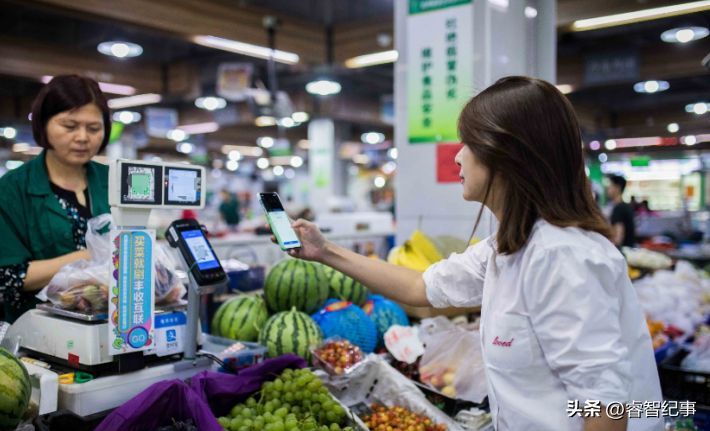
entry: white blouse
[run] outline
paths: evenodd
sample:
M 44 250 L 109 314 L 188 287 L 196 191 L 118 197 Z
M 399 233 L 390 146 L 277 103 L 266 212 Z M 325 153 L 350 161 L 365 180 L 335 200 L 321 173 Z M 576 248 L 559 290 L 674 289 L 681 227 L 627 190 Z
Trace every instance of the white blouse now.
M 626 262 L 618 250 L 602 235 L 576 228 L 561 228 L 541 220 L 535 224 L 528 242 L 521 250 L 509 256 L 496 254 L 493 237 L 481 242 L 430 267 L 424 274 L 427 298 L 434 307 L 465 307 L 481 305 L 481 344 L 485 365 L 490 406 L 497 430 L 565 431 L 583 430 L 583 417 L 568 417 L 568 402 L 578 400 L 583 408 L 588 400 L 607 405 L 612 402 L 661 401 L 662 397 L 650 336 L 634 289 L 628 277 Z M 628 430 L 664 430 L 662 418 L 629 419 Z

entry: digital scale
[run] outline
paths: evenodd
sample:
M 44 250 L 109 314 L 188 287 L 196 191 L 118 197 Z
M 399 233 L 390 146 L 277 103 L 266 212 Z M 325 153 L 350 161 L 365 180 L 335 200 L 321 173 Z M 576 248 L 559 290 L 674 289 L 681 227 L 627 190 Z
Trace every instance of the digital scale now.
M 212 367 L 211 360 L 197 353 L 200 295 L 214 292 L 226 285 L 226 276 L 199 223 L 194 220 L 177 220 L 170 225 L 167 235 L 169 244 L 178 250 L 189 281 L 187 311 L 182 303 L 178 308 L 154 310 L 154 282 L 155 232 L 145 228 L 152 209 L 199 209 L 205 206 L 205 168 L 177 163 L 159 163 L 120 159 L 111 161 L 109 168 L 109 201 L 114 224 L 110 233 L 112 249 L 111 280 L 108 311 L 98 314 L 87 314 L 59 309 L 53 305 L 43 304 L 25 313 L 8 330 L 2 345 L 13 347 L 27 355 L 46 362 L 59 371 L 79 370 L 91 373 L 96 378 L 86 383 L 59 384 L 58 406 L 85 416 L 117 407 L 155 382 L 176 378 L 186 378 Z

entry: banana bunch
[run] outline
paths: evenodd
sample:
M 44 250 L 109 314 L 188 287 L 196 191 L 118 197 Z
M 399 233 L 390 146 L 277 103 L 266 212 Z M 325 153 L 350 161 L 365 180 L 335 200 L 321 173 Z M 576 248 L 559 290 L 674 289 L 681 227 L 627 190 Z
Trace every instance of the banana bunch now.
M 443 257 L 434 244 L 424 233 L 417 229 L 413 233 L 408 240 L 405 241 L 403 245 L 395 247 L 391 250 L 388 256 L 388 262 L 397 265 L 423 272 L 431 265 L 443 259 Z

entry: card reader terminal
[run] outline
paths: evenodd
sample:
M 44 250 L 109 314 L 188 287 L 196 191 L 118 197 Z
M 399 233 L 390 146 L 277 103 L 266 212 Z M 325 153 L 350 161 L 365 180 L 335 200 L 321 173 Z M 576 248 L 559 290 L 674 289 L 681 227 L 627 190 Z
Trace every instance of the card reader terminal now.
M 201 225 L 194 219 L 183 219 L 172 222 L 168 229 L 167 239 L 171 246 L 177 247 L 180 252 L 183 256 L 188 267 L 196 282 L 200 285 L 207 285 L 219 283 L 226 279 L 226 275 L 209 242 L 206 237 Z

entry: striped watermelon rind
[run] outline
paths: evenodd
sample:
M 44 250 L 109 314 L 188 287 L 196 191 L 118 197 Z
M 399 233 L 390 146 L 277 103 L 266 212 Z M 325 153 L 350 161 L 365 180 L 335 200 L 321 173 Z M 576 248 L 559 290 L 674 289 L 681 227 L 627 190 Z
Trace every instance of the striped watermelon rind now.
M 258 339 L 259 331 L 268 319 L 268 312 L 264 300 L 258 296 L 249 296 L 245 295 L 233 298 L 223 304 L 219 307 L 212 320 L 212 334 L 230 339 L 244 341 L 255 341 Z
M 271 312 L 290 311 L 294 306 L 298 310 L 310 314 L 320 309 L 328 297 L 329 289 L 323 270 L 323 265 L 298 259 L 289 258 L 278 262 L 269 272 L 264 284 L 264 297 L 268 308 Z
M 20 360 L 3 348 L 0 348 L 0 429 L 14 429 L 19 423 L 28 406 L 31 394 L 31 387 L 29 375 L 26 369 Z
M 270 317 L 260 332 L 259 343 L 267 348 L 269 357 L 276 357 L 288 353 L 293 353 L 309 360 L 312 350 L 322 343 L 323 338 L 322 331 L 310 316 L 293 308 L 291 311 L 286 311 L 277 313 Z
M 334 298 L 351 302 L 357 306 L 361 306 L 365 304 L 369 291 L 364 285 L 339 271 L 323 264 L 324 274 L 328 280 L 329 292 L 329 298 Z

